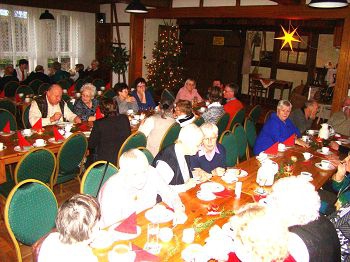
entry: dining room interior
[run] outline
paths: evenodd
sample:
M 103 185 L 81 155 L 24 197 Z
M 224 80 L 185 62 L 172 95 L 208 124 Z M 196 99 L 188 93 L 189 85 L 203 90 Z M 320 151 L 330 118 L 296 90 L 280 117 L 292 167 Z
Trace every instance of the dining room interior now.
M 223 84 L 234 83 L 239 87 L 236 96 L 244 105 L 243 118 L 240 122 L 244 127 L 252 115 L 253 109 L 258 107 L 260 111 L 258 118 L 253 121 L 258 135 L 271 112 L 275 110 L 280 100 L 289 100 L 293 109 L 304 109 L 306 101 L 318 101 L 318 111 L 310 129 L 317 131 L 331 118 L 332 114 L 344 109 L 344 99 L 350 96 L 350 12 L 346 1 L 339 1 L 344 7 L 333 6 L 319 7 L 317 2 L 338 2 L 318 0 L 119 0 L 101 0 L 49 1 L 3 0 L 0 4 L 0 75 L 4 75 L 7 64 L 16 65 L 23 57 L 29 61 L 29 73 L 41 64 L 47 73 L 55 62 L 59 62 L 66 71 L 72 70 L 78 63 L 87 66 L 96 59 L 105 76 L 103 87 L 97 87 L 98 97 L 104 97 L 109 88 L 120 82 L 133 86 L 134 80 L 142 77 L 152 82 L 152 94 L 157 106 L 167 89 L 174 98 L 187 79 L 194 79 L 199 95 L 206 100 L 214 80 L 220 80 Z M 256 180 L 262 161 L 256 159 L 247 140 L 243 160 L 236 154 L 233 171 L 236 181 L 225 182 L 225 190 L 234 191 L 238 183 L 243 181 L 241 201 L 234 197 L 229 200 L 224 196 L 217 196 L 215 204 L 195 201 L 187 216 L 198 224 L 205 217 L 203 212 L 216 212 L 220 217 L 207 220 L 209 227 L 217 222 L 222 227 L 229 212 L 233 213 L 245 203 L 252 202 L 251 196 L 266 186 L 266 179 L 262 186 Z M 323 146 L 313 133 L 307 133 L 311 148 L 316 149 L 311 158 L 312 166 L 305 155 L 306 149 L 301 147 L 286 145 L 288 150 L 279 148 L 277 159 L 281 158 L 280 167 L 276 169 L 275 182 L 279 177 L 289 176 L 286 161 L 292 162 L 291 174 L 314 173 L 312 184 L 318 189 L 335 173 L 336 167 L 328 169 L 328 163 L 322 163 L 321 157 L 339 153 L 331 150 L 331 154 L 322 150 L 333 141 L 341 139 L 350 143 L 349 137 L 333 130 L 330 140 Z M 12 238 L 7 231 L 3 213 L 0 217 L 0 261 L 18 261 Z M 75 194 L 82 192 L 81 180 L 72 180 L 65 184 L 52 186 L 59 206 Z M 5 156 L 6 150 L 0 150 L 0 182 L 7 181 L 20 161 L 23 151 L 11 157 Z M 169 252 L 162 250 L 160 260 L 175 261 L 192 260 L 182 257 L 180 249 L 186 246 L 176 236 L 171 242 L 165 244 Z M 137 129 L 143 118 L 153 115 L 146 110 L 146 114 L 128 113 L 131 127 L 130 141 L 135 134 L 141 133 Z M 218 140 L 223 145 L 235 127 L 231 117 L 219 131 Z M 154 72 L 156 64 L 164 58 L 175 62 L 174 68 L 162 68 L 163 72 Z M 22 261 L 33 261 L 32 247 L 21 245 Z M 196 100 L 192 105 L 196 116 L 201 115 L 201 109 L 206 110 L 209 104 L 201 103 Z M 190 203 L 192 198 L 196 198 L 196 191 L 190 189 L 189 194 L 182 195 L 182 200 Z M 143 213 L 138 218 L 143 224 L 141 229 L 147 233 L 147 220 Z M 80 97 L 80 89 L 75 89 L 70 97 L 77 101 Z M 208 230 L 200 228 L 196 238 L 209 235 Z M 17 141 L 4 137 L 0 141 L 11 146 Z M 119 58 L 125 63 L 125 70 L 116 69 Z M 60 145 L 50 145 L 53 152 L 57 155 Z M 24 100 L 19 110 L 24 112 L 28 103 Z M 147 236 L 143 237 L 135 242 L 140 247 Z M 49 127 L 49 132 L 44 134 L 44 139 L 54 135 Z M 77 124 L 74 131 L 88 131 Z M 27 126 L 20 121 L 19 129 L 27 130 Z M 104 252 L 99 261 L 109 261 Z M 141 11 L 129 10 L 142 4 Z M 121 51 L 122 55 L 115 57 L 115 51 Z M 304 159 L 298 166 L 296 159 Z M 1 206 L 0 211 L 4 212 L 5 206 Z M 179 73 L 179 79 L 173 79 Z M 268 166 L 266 170 L 275 169 Z M 213 210 L 220 207 L 222 211 Z M 247 177 L 240 175 L 245 172 Z

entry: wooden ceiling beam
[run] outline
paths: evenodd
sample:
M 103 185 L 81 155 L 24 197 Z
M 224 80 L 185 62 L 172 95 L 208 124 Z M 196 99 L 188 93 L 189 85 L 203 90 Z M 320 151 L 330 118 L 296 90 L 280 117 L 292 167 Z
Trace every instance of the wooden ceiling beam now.
M 280 5 L 300 5 L 301 3 L 301 1 L 299 0 L 271 0 L 274 2 L 278 3 Z
M 145 5 L 145 6 L 159 8 L 170 8 L 171 6 L 171 1 L 169 0 L 141 0 L 141 3 Z M 99 3 L 100 4 L 120 3 L 130 4 L 131 0 L 97 0 Z

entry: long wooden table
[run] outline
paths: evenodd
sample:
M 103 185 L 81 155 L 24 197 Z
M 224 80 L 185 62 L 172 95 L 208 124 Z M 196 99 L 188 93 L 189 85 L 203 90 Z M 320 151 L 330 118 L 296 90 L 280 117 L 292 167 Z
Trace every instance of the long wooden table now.
M 234 196 L 234 190 L 235 184 L 226 184 L 220 177 L 213 177 L 212 180 L 220 183 L 228 189 L 232 191 L 232 196 L 227 198 L 216 198 L 215 200 L 207 202 L 200 200 L 196 197 L 196 193 L 199 189 L 199 185 L 188 191 L 179 195 L 186 207 L 186 212 L 188 219 L 184 225 L 177 225 L 173 230 L 174 236 L 171 242 L 167 243 L 163 243 L 160 241 L 162 248 L 159 255 L 160 261 L 182 261 L 181 256 L 181 252 L 189 245 L 182 242 L 182 233 L 185 228 L 193 227 L 196 219 L 203 223 L 207 222 L 211 219 L 215 219 L 214 224 L 221 226 L 228 221 L 229 217 L 222 218 L 219 216 L 208 216 L 208 207 L 211 205 L 216 205 L 220 211 L 235 211 L 247 203 L 254 202 L 255 196 L 254 190 L 258 187 L 256 180 L 257 171 L 260 165 L 256 158 L 250 158 L 250 159 L 237 165 L 235 168 L 240 168 L 248 172 L 248 176 L 239 179 L 243 184 L 241 197 L 237 200 Z M 304 149 L 298 146 L 295 146 L 271 159 L 281 165 L 293 156 L 297 158 L 294 170 L 293 175 L 299 175 L 301 171 L 307 171 L 313 174 L 313 184 L 317 190 L 325 183 L 336 170 L 325 171 L 316 167 L 315 164 L 321 161 L 324 157 L 309 149 Z M 137 223 L 142 229 L 141 235 L 135 239 L 130 242 L 142 248 L 143 248 L 147 240 L 147 226 L 150 222 L 145 217 L 145 211 L 137 215 Z M 99 261 L 108 261 L 108 252 L 117 244 L 128 244 L 129 241 L 117 241 L 109 248 L 103 250 L 93 249 L 94 253 L 98 256 Z M 209 232 L 210 227 L 196 235 L 194 243 L 204 244 Z M 315 156 L 305 163 L 302 153 L 309 150 Z M 165 227 L 172 227 L 172 222 L 160 224 L 160 228 Z M 278 177 L 283 177 L 283 174 L 276 176 L 275 182 Z M 267 191 L 271 190 L 271 187 L 266 187 Z

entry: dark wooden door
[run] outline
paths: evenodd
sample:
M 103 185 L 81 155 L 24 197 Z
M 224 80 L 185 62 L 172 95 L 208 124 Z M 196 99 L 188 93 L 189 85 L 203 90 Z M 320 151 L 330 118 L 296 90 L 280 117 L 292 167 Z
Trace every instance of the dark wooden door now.
M 104 80 L 108 82 L 111 80 L 111 70 L 109 66 L 108 66 L 104 63 L 104 59 L 111 54 L 111 49 L 110 49 L 112 42 L 112 28 L 110 24 L 104 23 L 96 23 L 96 47 L 95 45 L 96 52 L 95 54 L 96 58 L 100 63 L 100 68 L 104 71 L 104 75 L 106 76 Z
M 182 40 L 184 47 L 183 49 L 184 53 L 183 66 L 185 67 L 186 77 L 194 78 L 197 82 L 197 87 L 201 95 L 205 96 L 207 92 L 208 87 L 211 86 L 213 79 L 217 78 L 221 79 L 224 83 L 235 82 L 241 85 L 241 69 L 244 46 L 245 42 L 244 34 L 238 30 L 214 30 L 192 29 L 181 29 L 180 39 Z

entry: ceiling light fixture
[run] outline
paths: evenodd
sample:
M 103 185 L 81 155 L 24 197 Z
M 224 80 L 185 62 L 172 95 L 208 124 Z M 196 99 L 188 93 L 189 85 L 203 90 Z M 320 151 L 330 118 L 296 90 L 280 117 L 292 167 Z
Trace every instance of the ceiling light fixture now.
M 125 12 L 130 13 L 140 14 L 143 13 L 148 13 L 148 11 L 146 7 L 138 0 L 132 0 L 128 6 L 126 7 Z
M 319 8 L 339 8 L 348 6 L 348 4 L 347 0 L 311 0 L 309 4 L 310 7 Z
M 53 15 L 47 10 L 45 10 L 45 12 L 40 15 L 39 20 L 53 20 L 55 19 Z

